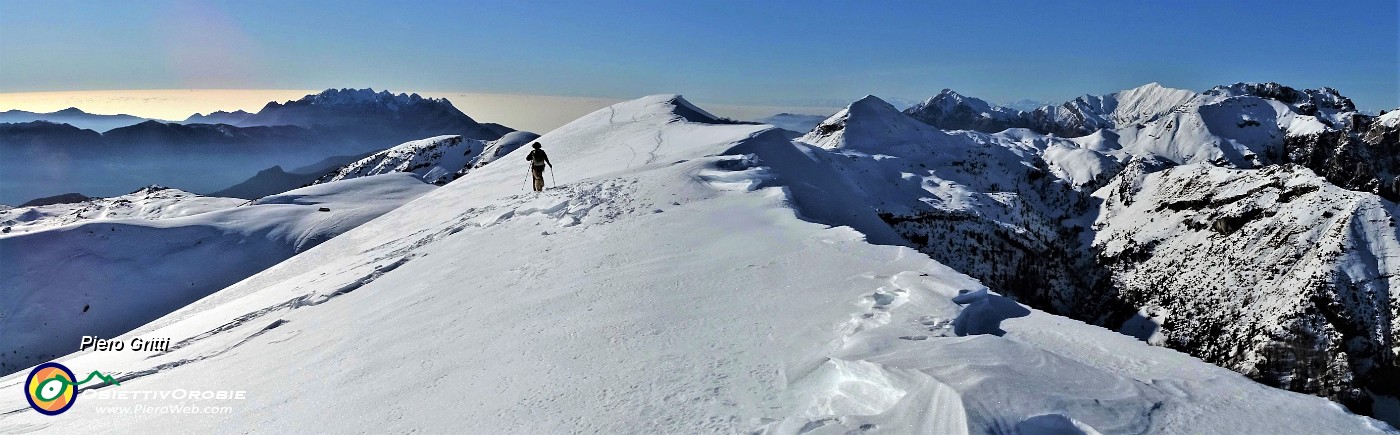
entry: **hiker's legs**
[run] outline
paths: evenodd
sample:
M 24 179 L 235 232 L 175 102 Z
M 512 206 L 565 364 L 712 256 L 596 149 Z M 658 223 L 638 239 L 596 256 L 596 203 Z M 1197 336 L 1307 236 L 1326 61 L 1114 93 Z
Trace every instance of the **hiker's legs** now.
M 535 191 L 542 191 L 545 185 L 544 176 L 544 166 L 538 167 L 533 167 L 533 186 Z

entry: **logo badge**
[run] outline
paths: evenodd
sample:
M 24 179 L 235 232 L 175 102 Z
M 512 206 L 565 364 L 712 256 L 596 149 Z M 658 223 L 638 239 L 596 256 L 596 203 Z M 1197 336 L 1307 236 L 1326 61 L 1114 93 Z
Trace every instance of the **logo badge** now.
M 61 364 L 54 362 L 48 362 L 37 366 L 32 370 L 25 384 L 25 390 L 29 405 L 38 412 L 48 415 L 58 415 L 70 409 L 76 400 L 76 380 L 73 372 Z
M 41 413 L 48 415 L 58 415 L 68 410 L 76 400 L 77 387 L 92 380 L 97 378 L 111 385 L 121 385 L 116 379 L 94 370 L 83 381 L 77 381 L 73 372 L 63 365 L 56 362 L 48 362 L 34 367 L 26 381 L 24 388 L 27 400 L 31 407 Z

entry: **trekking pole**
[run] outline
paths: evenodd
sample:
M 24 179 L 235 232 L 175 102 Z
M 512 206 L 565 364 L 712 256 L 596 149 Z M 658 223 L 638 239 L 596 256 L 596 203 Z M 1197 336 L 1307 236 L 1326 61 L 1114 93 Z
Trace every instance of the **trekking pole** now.
M 529 182 L 531 177 L 530 170 L 532 170 L 528 167 L 526 168 L 527 176 L 522 185 L 522 187 L 528 190 L 529 188 Z
M 552 186 L 557 188 L 557 183 L 554 178 L 554 173 L 551 164 L 550 169 L 550 174 L 551 182 Z

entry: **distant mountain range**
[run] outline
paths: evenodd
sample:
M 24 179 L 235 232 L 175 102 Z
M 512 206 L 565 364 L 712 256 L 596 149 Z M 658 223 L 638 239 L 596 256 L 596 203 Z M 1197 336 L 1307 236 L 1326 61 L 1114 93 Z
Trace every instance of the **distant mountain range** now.
M 44 121 L 63 124 L 68 124 L 78 128 L 92 130 L 98 132 L 104 132 L 112 129 L 136 124 L 149 119 L 125 114 L 109 115 L 91 114 L 74 107 L 70 107 L 59 111 L 46 113 L 39 113 L 20 110 L 11 110 L 0 112 L 0 123 L 25 123 L 37 121 Z
M 182 123 L 149 120 L 123 115 L 92 115 L 73 109 L 47 114 L 6 112 L 14 122 L 0 122 L 0 153 L 17 158 L 0 161 L 0 172 L 6 175 L 0 182 L 0 202 L 14 203 L 37 197 L 76 191 L 100 196 L 112 195 L 155 182 L 197 192 L 211 192 L 239 183 L 249 174 L 274 166 L 304 166 L 332 156 L 360 156 L 408 141 L 442 135 L 456 135 L 475 140 L 493 141 L 515 130 L 497 124 L 479 123 L 444 99 L 424 98 L 416 94 L 393 93 L 368 89 L 330 89 L 292 101 L 271 102 L 255 113 L 240 111 L 193 115 Z M 131 122 L 101 132 L 79 126 L 112 126 Z
M 51 149 L 140 148 L 161 148 L 225 150 L 239 152 L 259 147 L 333 145 L 353 148 L 355 143 L 382 149 L 385 144 L 443 134 L 455 134 L 475 139 L 492 140 L 515 130 L 500 125 L 479 123 L 457 109 L 447 99 L 427 99 L 414 94 L 394 94 L 384 91 L 341 89 L 331 89 L 286 103 L 269 102 L 260 112 L 215 112 L 208 115 L 195 114 L 182 123 L 157 121 L 126 115 L 91 115 L 74 108 L 50 114 L 10 111 L 0 118 L 14 121 L 0 123 L 0 146 L 36 145 Z M 84 133 L 82 125 L 93 124 L 102 119 L 109 125 L 127 124 L 107 129 L 98 134 Z
M 221 111 L 212 112 L 207 115 L 197 113 L 185 119 L 183 122 L 188 124 L 193 123 L 220 124 L 238 125 L 254 115 L 255 114 L 242 110 L 237 110 L 233 112 Z
M 1040 133 L 1071 137 L 1085 136 L 1099 130 L 1126 128 L 1156 120 L 1175 110 L 1188 110 L 1192 107 L 1234 96 L 1251 96 L 1269 99 L 1295 106 L 1301 115 L 1318 116 L 1320 121 L 1329 126 L 1339 121 L 1338 114 L 1359 113 L 1353 103 L 1334 89 L 1300 90 L 1274 83 L 1242 83 L 1216 87 L 1201 93 L 1163 87 L 1155 82 L 1140 87 L 1102 96 L 1086 95 L 1059 105 L 1046 105 L 1029 111 L 989 104 L 984 100 L 964 96 L 948 89 L 903 111 L 908 115 L 932 126 L 948 130 L 973 130 L 992 133 L 1011 128 L 1025 128 Z
M 387 91 L 375 92 L 371 89 L 329 89 L 318 94 L 308 95 L 300 99 L 283 103 L 270 102 L 254 114 L 244 111 L 226 112 L 220 111 L 204 115 L 196 114 L 186 119 L 184 123 L 219 123 L 242 127 L 291 125 L 314 129 L 328 129 L 347 130 L 357 137 L 384 137 L 389 136 L 416 139 L 441 134 L 456 134 L 475 139 L 493 140 L 514 130 L 497 124 L 480 124 L 457 109 L 446 99 L 423 98 L 417 94 L 394 94 Z

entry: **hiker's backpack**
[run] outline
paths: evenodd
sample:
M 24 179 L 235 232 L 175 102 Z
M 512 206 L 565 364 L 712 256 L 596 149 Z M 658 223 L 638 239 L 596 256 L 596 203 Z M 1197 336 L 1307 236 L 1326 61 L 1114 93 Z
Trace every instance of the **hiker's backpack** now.
M 532 150 L 527 156 L 527 160 L 531 162 L 532 166 L 540 167 L 546 165 L 546 159 L 545 154 L 540 150 Z

